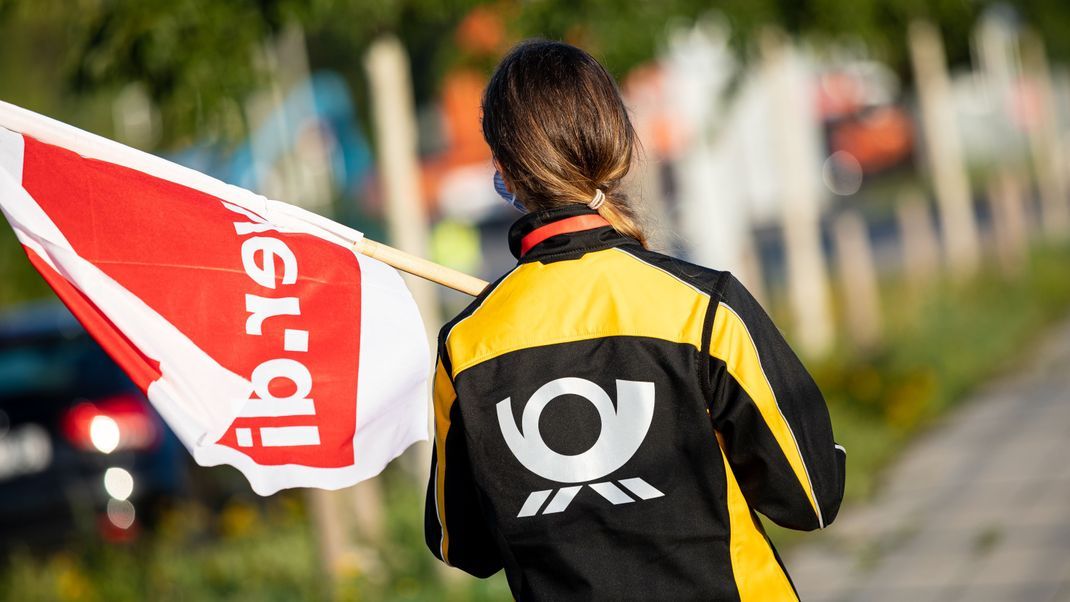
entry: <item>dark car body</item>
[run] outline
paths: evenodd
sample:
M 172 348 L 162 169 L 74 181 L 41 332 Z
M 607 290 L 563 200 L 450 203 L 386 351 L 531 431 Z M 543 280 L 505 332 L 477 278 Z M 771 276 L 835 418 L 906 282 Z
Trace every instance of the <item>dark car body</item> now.
M 184 490 L 187 464 L 186 453 L 139 390 L 61 304 L 43 302 L 0 313 L 0 551 L 21 543 L 36 544 L 90 534 L 118 540 L 131 537 L 158 502 Z

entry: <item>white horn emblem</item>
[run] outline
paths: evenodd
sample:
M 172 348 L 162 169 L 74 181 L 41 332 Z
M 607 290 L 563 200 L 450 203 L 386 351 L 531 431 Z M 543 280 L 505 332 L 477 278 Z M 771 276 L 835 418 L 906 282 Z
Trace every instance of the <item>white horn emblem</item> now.
M 603 478 L 623 466 L 635 453 L 645 438 L 653 417 L 655 394 L 654 383 L 616 380 L 617 404 L 616 412 L 607 393 L 595 383 L 581 378 L 567 377 L 549 382 L 541 387 L 531 396 L 522 413 L 522 432 L 517 428 L 509 397 L 496 405 L 499 424 L 508 447 L 520 462 L 532 472 L 546 479 L 563 483 L 583 483 Z M 602 426 L 598 439 L 588 450 L 576 455 L 565 455 L 548 448 L 539 431 L 539 419 L 544 409 L 553 399 L 566 394 L 578 395 L 590 401 L 598 411 Z M 635 501 L 611 481 L 588 484 L 592 489 L 614 504 L 629 503 Z M 643 500 L 659 497 L 664 494 L 638 477 L 620 480 L 620 484 Z M 561 488 L 545 508 L 543 514 L 564 511 L 583 485 Z M 518 515 L 522 517 L 536 515 L 553 490 L 531 492 Z

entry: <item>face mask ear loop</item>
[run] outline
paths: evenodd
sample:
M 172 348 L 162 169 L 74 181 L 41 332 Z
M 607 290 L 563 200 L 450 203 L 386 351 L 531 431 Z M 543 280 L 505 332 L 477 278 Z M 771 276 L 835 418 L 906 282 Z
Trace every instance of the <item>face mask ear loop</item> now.
M 526 208 L 523 205 L 516 197 L 515 195 L 508 190 L 502 177 L 500 171 L 496 170 L 493 178 L 495 190 L 499 196 L 515 209 L 523 213 L 527 212 Z
M 592 199 L 587 206 L 593 210 L 597 210 L 604 204 L 605 200 L 605 194 L 601 189 L 597 189 Z

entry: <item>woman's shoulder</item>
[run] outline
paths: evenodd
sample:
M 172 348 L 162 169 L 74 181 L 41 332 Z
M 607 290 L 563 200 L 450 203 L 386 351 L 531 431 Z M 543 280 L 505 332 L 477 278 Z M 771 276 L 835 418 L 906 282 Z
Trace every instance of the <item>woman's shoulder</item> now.
M 440 346 L 444 344 L 447 338 L 454 327 L 477 311 L 484 303 L 487 299 L 519 266 L 518 265 L 494 280 L 461 311 L 441 327 L 438 334 L 438 341 Z
M 638 245 L 630 245 L 618 248 L 651 268 L 660 270 L 666 273 L 703 294 L 718 297 L 722 296 L 726 288 L 737 282 L 734 276 L 728 271 L 715 269 L 697 264 L 660 252 L 646 249 Z

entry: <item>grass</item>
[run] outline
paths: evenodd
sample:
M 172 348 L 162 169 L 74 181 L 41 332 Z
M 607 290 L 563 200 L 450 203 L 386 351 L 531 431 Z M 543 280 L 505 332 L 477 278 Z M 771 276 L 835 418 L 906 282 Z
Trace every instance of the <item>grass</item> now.
M 128 544 L 108 544 L 91 540 L 80 541 L 61 551 L 48 554 L 15 551 L 0 570 L 0 600 L 16 602 L 177 601 L 225 600 L 261 602 L 303 600 L 487 601 L 509 599 L 509 590 L 502 574 L 481 582 L 458 574 L 443 579 L 445 571 L 424 547 L 422 528 L 423 491 L 413 486 L 411 474 L 393 466 L 384 474 L 387 517 L 386 544 L 369 555 L 348 563 L 337 583 L 332 584 L 321 568 L 310 521 L 300 492 L 285 492 L 266 500 L 235 498 L 215 513 L 195 502 L 182 502 L 166 512 L 154 532 Z
M 265 601 L 324 598 L 322 580 L 316 579 L 315 553 L 303 511 L 293 496 L 282 496 L 262 510 L 245 502 L 235 501 L 214 517 L 197 504 L 185 504 L 167 513 L 153 535 L 127 545 L 110 545 L 87 540 L 61 552 L 43 557 L 17 551 L 0 577 L 0 598 L 23 601 L 184 600 L 220 599 Z
M 999 374 L 1020 366 L 1027 356 L 1020 353 L 1070 310 L 1070 247 L 1035 251 L 1028 269 L 1012 280 L 992 271 L 961 287 L 943 286 L 925 298 L 912 302 L 890 293 L 885 296 L 884 305 L 889 308 L 888 337 L 882 349 L 868 355 L 842 351 L 814 369 L 815 376 L 828 400 L 836 435 L 849 451 L 847 497 L 850 501 L 872 493 L 879 470 L 905 442 L 977 387 Z
M 1070 311 L 1070 247 L 1034 249 L 1028 268 L 1013 278 L 988 269 L 972 282 L 958 286 L 945 284 L 913 300 L 892 283 L 885 287 L 883 302 L 886 315 L 886 339 L 881 348 L 867 354 L 843 348 L 811 369 L 826 396 L 837 440 L 848 450 L 845 506 L 867 498 L 879 487 L 882 468 L 894 459 L 899 450 L 949 409 L 992 378 L 1020 366 L 1029 356 L 1019 353 L 1044 334 L 1046 329 Z M 783 549 L 799 540 L 800 534 L 766 523 L 771 538 Z

